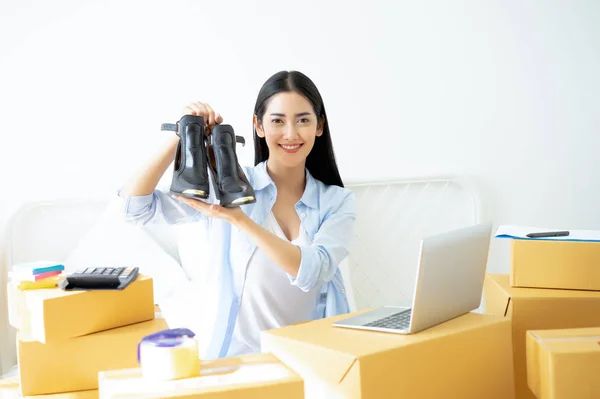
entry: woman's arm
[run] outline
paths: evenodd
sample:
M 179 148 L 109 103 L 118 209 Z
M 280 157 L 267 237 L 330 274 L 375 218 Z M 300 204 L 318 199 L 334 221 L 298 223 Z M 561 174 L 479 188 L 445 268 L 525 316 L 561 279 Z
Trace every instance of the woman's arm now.
M 125 185 L 119 190 L 119 195 L 123 200 L 123 213 L 127 221 L 140 224 L 153 223 L 161 223 L 174 224 L 205 219 L 201 213 L 155 189 L 158 183 L 174 159 L 177 147 L 180 141 L 178 136 L 172 135 L 160 149 L 146 164 L 142 169 L 129 179 Z M 191 115 L 202 116 L 207 124 L 206 128 L 208 132 L 215 124 L 223 121 L 222 117 L 217 113 L 207 103 L 193 102 L 184 107 L 183 115 Z
M 329 202 L 329 209 L 325 210 L 325 216 L 314 237 L 311 245 L 300 246 L 301 258 L 299 268 L 296 276 L 290 275 L 290 282 L 305 292 L 309 291 L 331 280 L 337 271 L 340 263 L 349 255 L 351 242 L 353 237 L 356 218 L 355 201 L 354 193 L 345 189 L 340 195 L 322 202 L 326 204 Z
M 179 142 L 179 136 L 173 135 L 147 163 L 144 167 L 133 176 L 129 180 L 120 190 L 120 195 L 124 197 L 144 196 L 150 194 L 155 190 L 158 183 L 174 158 L 175 150 Z
M 301 263 L 301 251 L 299 247 L 289 242 L 278 237 L 255 222 L 238 207 L 232 208 L 225 208 L 218 205 L 205 203 L 201 201 L 173 195 L 174 198 L 190 206 L 210 218 L 216 217 L 225 220 L 234 226 L 246 233 L 255 243 L 274 263 L 278 265 L 291 276 L 296 277 Z
M 205 219 L 201 213 L 185 204 L 175 200 L 168 195 L 155 188 L 174 157 L 175 149 L 180 139 L 174 134 L 161 149 L 151 158 L 149 162 L 120 189 L 118 194 L 122 201 L 122 213 L 125 220 L 130 223 L 143 225 L 151 223 L 166 224 L 176 224 L 201 220 Z
M 296 278 L 300 267 L 301 259 L 301 251 L 299 247 L 277 236 L 259 225 L 246 215 L 244 214 L 233 224 L 246 233 L 254 242 L 267 256 L 270 259 L 292 277 Z
M 199 201 L 176 196 L 177 199 L 201 212 L 209 218 L 214 217 L 225 220 L 245 232 L 266 255 L 289 275 L 291 283 L 304 291 L 309 291 L 317 285 L 332 279 L 340 262 L 348 255 L 356 218 L 355 199 L 353 192 L 346 190 L 338 192 L 335 197 L 326 199 L 324 203 L 329 204 L 329 209 L 323 210 L 326 215 L 310 246 L 297 246 L 278 237 L 255 222 L 238 207 L 234 208 L 226 208 L 213 204 L 209 204 Z

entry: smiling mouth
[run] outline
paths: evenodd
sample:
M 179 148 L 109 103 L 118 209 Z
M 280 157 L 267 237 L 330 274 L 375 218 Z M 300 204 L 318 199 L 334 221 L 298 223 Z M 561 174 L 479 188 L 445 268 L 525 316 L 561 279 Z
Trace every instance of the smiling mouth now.
M 292 153 L 296 152 L 304 145 L 302 144 L 288 145 L 280 144 L 279 143 L 280 148 L 282 148 L 285 152 Z

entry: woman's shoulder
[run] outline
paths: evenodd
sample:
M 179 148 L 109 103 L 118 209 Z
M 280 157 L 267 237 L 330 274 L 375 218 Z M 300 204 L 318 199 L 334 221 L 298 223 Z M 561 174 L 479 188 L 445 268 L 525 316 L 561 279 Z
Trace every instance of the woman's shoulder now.
M 242 170 L 243 170 L 246 175 L 246 176 L 251 177 L 248 175 L 250 175 L 254 174 L 258 165 L 254 166 L 245 165 L 241 165 Z
M 253 166 L 248 166 L 246 165 L 241 167 L 243 171 L 251 186 L 254 187 L 256 186 L 256 183 L 261 172 L 261 164 Z
M 337 209 L 346 207 L 354 209 L 355 205 L 355 196 L 353 191 L 347 188 L 334 185 L 328 185 L 316 179 L 314 179 L 317 186 L 317 190 L 318 194 L 320 207 Z

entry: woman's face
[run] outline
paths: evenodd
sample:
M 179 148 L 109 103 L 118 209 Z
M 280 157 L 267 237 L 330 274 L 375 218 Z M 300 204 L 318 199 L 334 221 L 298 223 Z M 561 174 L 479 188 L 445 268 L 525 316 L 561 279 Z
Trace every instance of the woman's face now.
M 269 99 L 265 113 L 260 123 L 255 119 L 255 128 L 259 137 L 265 138 L 269 151 L 269 161 L 273 161 L 284 167 L 295 167 L 300 166 L 304 167 L 306 158 L 314 146 L 315 138 L 322 135 L 323 129 L 323 123 L 318 123 L 317 118 L 310 102 L 303 96 L 293 91 L 278 93 Z

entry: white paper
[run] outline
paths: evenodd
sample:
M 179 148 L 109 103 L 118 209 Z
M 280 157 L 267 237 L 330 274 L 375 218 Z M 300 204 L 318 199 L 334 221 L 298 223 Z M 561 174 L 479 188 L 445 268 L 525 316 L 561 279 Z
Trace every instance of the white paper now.
M 545 228 L 511 225 L 503 225 L 498 227 L 495 237 L 498 238 L 524 239 L 531 240 L 543 240 L 566 241 L 577 241 L 600 242 L 600 231 L 594 230 L 571 230 L 563 228 Z M 569 236 L 555 237 L 531 238 L 527 237 L 527 234 L 532 233 L 559 231 L 563 231 L 565 230 L 570 232 Z

